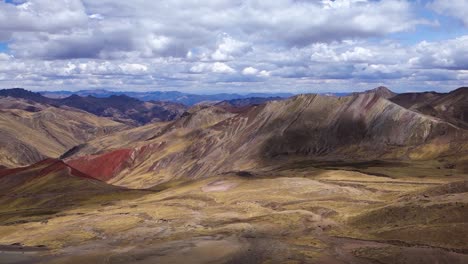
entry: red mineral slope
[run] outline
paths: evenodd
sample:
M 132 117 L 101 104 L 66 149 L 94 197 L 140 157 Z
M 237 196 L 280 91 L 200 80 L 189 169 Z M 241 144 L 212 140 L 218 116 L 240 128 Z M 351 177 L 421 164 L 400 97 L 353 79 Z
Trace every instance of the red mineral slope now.
M 0 170 L 0 193 L 12 193 L 21 192 L 27 189 L 34 192 L 37 190 L 62 188 L 62 186 L 69 186 L 66 188 L 71 188 L 71 184 L 77 183 L 81 186 L 89 185 L 90 186 L 101 186 L 106 184 L 80 171 L 70 167 L 61 160 L 53 159 L 47 159 L 26 167 L 10 169 L 4 169 Z
M 46 167 L 39 171 L 38 175 L 40 176 L 44 176 L 48 175 L 52 173 L 59 172 L 63 170 L 70 170 L 70 171 L 69 175 L 79 177 L 81 178 L 96 179 L 76 169 L 69 166 L 62 161 L 60 160 L 48 159 L 47 162 L 47 167 Z
M 110 152 L 100 155 L 94 155 L 84 156 L 74 159 L 67 161 L 67 164 L 71 167 L 83 172 L 88 175 L 92 177 L 103 181 L 107 181 L 111 179 L 116 176 L 119 172 L 129 166 L 131 162 L 133 149 L 121 149 L 114 151 Z
M 60 160 L 54 159 L 49 158 L 29 166 L 17 168 L 9 169 L 0 169 L 0 177 L 6 177 L 21 173 L 26 173 L 30 172 L 30 174 L 34 174 L 34 178 L 37 178 L 49 175 L 50 174 L 60 172 L 63 170 L 69 170 L 69 175 L 83 178 L 94 179 L 94 178 L 76 169 L 72 168 Z

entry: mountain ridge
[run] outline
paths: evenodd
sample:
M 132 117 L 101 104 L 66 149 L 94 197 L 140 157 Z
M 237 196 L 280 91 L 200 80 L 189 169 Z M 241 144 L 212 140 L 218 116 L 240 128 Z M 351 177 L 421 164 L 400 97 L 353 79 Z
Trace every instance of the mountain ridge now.
M 280 101 L 272 101 L 262 105 L 254 106 L 247 111 L 238 114 L 222 117 L 207 127 L 203 126 L 180 127 L 176 129 L 164 129 L 148 141 L 136 143 L 129 154 L 132 158 L 121 172 L 117 172 L 109 182 L 128 187 L 138 187 L 156 185 L 171 179 L 183 177 L 196 178 L 228 171 L 245 170 L 272 165 L 280 157 L 318 159 L 365 159 L 370 156 L 375 158 L 392 159 L 429 159 L 444 155 L 449 155 L 459 142 L 466 138 L 466 132 L 446 122 L 406 109 L 383 98 L 376 94 L 367 93 L 345 97 L 334 97 L 315 95 L 299 95 L 289 99 Z M 92 153 L 82 153 L 78 152 L 65 160 L 78 168 L 87 166 L 88 158 Z M 204 108 L 200 115 L 211 115 L 216 108 Z M 168 125 L 185 124 L 186 116 Z
M 391 98 L 390 100 L 404 107 L 424 114 L 442 119 L 462 128 L 468 129 L 468 87 L 462 87 L 447 93 L 426 92 L 424 93 L 407 93 L 399 94 Z

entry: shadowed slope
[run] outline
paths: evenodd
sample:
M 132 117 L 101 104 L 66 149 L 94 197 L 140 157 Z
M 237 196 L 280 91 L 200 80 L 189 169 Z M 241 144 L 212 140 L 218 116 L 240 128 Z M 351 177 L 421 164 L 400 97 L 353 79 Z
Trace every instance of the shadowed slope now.
M 107 184 L 69 166 L 60 160 L 52 159 L 47 159 L 33 165 L 21 168 L 0 170 L 0 228 L 28 223 L 41 226 L 46 230 L 48 220 L 55 217 L 72 217 L 76 214 L 65 213 L 76 208 L 94 208 L 107 205 L 117 200 L 125 200 L 129 201 L 146 195 L 151 192 L 145 191 L 132 190 Z M 75 234 L 82 232 L 83 227 L 76 228 L 71 232 L 59 233 L 59 235 L 68 239 Z M 39 240 L 47 240 L 49 236 L 40 236 Z
M 63 161 L 52 159 L 47 159 L 30 166 L 21 168 L 0 170 L 0 224 L 12 223 L 19 217 L 23 217 L 30 218 L 30 221 L 35 221 L 56 213 L 65 208 L 68 208 L 99 194 L 114 193 L 122 189 L 97 180 L 67 165 Z

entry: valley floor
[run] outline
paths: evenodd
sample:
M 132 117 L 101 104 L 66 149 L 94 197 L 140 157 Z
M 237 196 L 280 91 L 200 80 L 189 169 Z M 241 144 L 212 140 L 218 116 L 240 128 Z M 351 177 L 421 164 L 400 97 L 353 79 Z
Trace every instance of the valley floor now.
M 35 204 L 32 209 L 24 204 L 18 208 L 0 205 L 0 251 L 0 263 L 389 263 L 468 263 L 468 185 L 466 174 L 449 168 L 437 168 L 422 164 L 314 164 L 301 162 L 278 168 L 267 168 L 252 172 L 235 172 L 187 182 L 174 181 L 150 190 L 131 190 L 95 195 L 71 204 L 60 204 L 55 209 Z

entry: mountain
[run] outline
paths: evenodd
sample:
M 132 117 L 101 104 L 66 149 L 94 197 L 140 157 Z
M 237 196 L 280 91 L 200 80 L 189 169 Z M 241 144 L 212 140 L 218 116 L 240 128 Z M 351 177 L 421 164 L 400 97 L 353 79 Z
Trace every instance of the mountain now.
M 48 157 L 57 158 L 66 151 L 74 146 L 85 142 L 100 136 L 106 135 L 127 128 L 126 125 L 79 110 L 67 107 L 58 108 L 47 105 L 25 100 L 8 97 L 0 97 L 0 166 L 15 167 L 29 165 Z
M 391 98 L 391 101 L 404 107 L 424 114 L 439 118 L 462 128 L 468 129 L 468 87 L 463 87 L 448 93 L 437 93 L 433 92 L 415 93 L 407 93 L 399 94 Z
M 272 101 L 237 114 L 223 112 L 217 107 L 204 108 L 184 116 L 155 132 L 153 137 L 127 145 L 124 149 L 92 152 L 78 150 L 66 158 L 66 163 L 97 178 L 101 177 L 90 164 L 95 164 L 104 157 L 119 157 L 111 159 L 119 163 L 112 166 L 112 172 L 104 179 L 113 184 L 135 188 L 153 186 L 173 179 L 186 177 L 197 178 L 231 171 L 248 170 L 276 165 L 298 159 L 333 160 L 365 160 L 369 159 L 400 160 L 422 160 L 454 155 L 462 145 L 466 145 L 467 131 L 462 130 L 451 124 L 404 108 L 372 93 L 364 93 L 345 97 L 335 97 L 316 95 L 302 95 L 281 101 Z
M 179 103 L 191 106 L 203 102 L 216 102 L 228 100 L 249 98 L 254 97 L 277 97 L 286 98 L 291 96 L 294 94 L 286 93 L 263 93 L 235 94 L 224 93 L 205 95 L 184 93 L 175 91 L 162 91 L 140 92 L 132 92 L 128 91 L 118 92 L 103 90 L 82 90 L 77 92 L 63 91 L 55 91 L 57 92 L 48 91 L 38 92 L 42 95 L 51 98 L 63 98 L 68 97 L 74 94 L 84 97 L 89 96 L 104 98 L 113 96 L 124 95 L 144 101 L 166 101 Z
M 29 100 L 35 102 L 58 107 L 67 106 L 83 110 L 96 115 L 113 119 L 113 120 L 134 126 L 150 123 L 151 122 L 172 120 L 180 116 L 187 108 L 183 105 L 179 103 L 163 102 L 157 102 L 153 101 L 145 102 L 139 100 L 125 95 L 112 95 L 108 97 L 96 97 L 89 95 L 84 97 L 74 94 L 64 98 L 49 98 L 37 93 L 32 92 L 19 88 L 9 89 L 0 90 L 0 96 L 18 98 Z
M 382 86 L 381 86 L 374 89 L 363 91 L 365 92 L 360 92 L 360 93 L 367 94 L 375 94 L 383 98 L 388 99 L 393 97 L 397 95 L 397 93 L 395 93 L 386 87 Z M 358 93 L 356 93 L 356 94 L 360 94 Z

